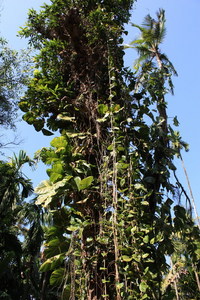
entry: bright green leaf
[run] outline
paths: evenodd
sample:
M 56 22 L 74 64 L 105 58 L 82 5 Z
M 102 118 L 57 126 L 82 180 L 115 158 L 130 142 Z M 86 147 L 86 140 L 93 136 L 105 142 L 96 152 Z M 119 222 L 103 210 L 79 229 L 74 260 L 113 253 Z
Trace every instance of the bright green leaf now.
M 148 285 L 144 282 L 142 281 L 139 286 L 140 291 L 144 293 L 144 291 L 145 293 L 148 287 Z
M 51 146 L 56 148 L 65 147 L 66 147 L 68 143 L 65 137 L 63 136 L 59 136 L 61 137 L 55 137 L 51 142 Z
M 99 104 L 98 107 L 98 112 L 103 115 L 108 111 L 108 106 L 104 104 Z
M 147 234 L 143 239 L 144 244 L 145 243 L 149 243 L 149 236 Z
M 118 289 L 119 289 L 123 288 L 124 284 L 123 282 L 121 283 L 116 283 L 117 290 Z
M 126 262 L 130 262 L 132 259 L 132 257 L 125 255 L 123 255 L 122 258 L 122 260 Z
M 78 177 L 74 178 L 74 180 L 76 184 L 79 191 L 86 189 L 90 186 L 94 179 L 93 176 L 88 176 L 90 177 L 87 177 L 81 180 L 80 177 Z
M 75 117 L 66 116 L 61 114 L 60 113 L 57 117 L 58 120 L 62 120 L 70 122 L 75 122 Z

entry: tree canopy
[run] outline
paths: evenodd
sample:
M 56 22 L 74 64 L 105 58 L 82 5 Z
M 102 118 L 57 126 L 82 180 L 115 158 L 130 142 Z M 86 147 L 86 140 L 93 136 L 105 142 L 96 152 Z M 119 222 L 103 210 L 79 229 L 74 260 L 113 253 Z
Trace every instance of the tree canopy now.
M 14 128 L 17 114 L 19 95 L 22 94 L 22 88 L 25 83 L 27 78 L 27 74 L 25 72 L 25 68 L 28 73 L 27 65 L 28 66 L 27 58 L 28 58 L 27 54 L 25 51 L 20 54 L 20 53 L 16 51 L 9 48 L 5 39 L 0 38 L 0 88 L 0 124 L 1 128 Z

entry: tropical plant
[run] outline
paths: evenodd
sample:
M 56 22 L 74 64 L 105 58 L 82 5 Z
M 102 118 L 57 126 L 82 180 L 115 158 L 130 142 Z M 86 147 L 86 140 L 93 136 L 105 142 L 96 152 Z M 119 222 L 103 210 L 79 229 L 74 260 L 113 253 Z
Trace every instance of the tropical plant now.
M 164 97 L 167 92 L 166 80 L 172 91 L 171 71 L 176 74 L 175 70 L 165 55 L 161 53 L 158 47 L 164 32 L 164 10 L 158 13 L 158 22 L 147 16 L 144 27 L 139 27 L 143 35 L 141 40 L 134 43 L 145 58 L 144 64 L 137 68 L 136 74 L 123 66 L 122 34 L 125 33 L 124 25 L 128 22 L 133 1 L 90 1 L 52 0 L 50 5 L 45 4 L 40 12 L 30 10 L 27 25 L 21 30 L 21 35 L 29 38 L 29 42 L 37 51 L 34 71 L 26 92 L 19 105 L 24 114 L 23 119 L 48 136 L 59 129 L 60 135 L 52 140 L 50 147 L 43 148 L 36 153 L 36 158 L 41 160 L 48 166 L 47 173 L 50 179 L 42 182 L 35 190 L 37 194 L 36 204 L 48 212 L 49 222 L 44 230 L 45 238 L 41 269 L 42 275 L 42 286 L 41 299 L 165 299 L 174 299 L 175 289 L 173 282 L 164 286 L 163 281 L 170 269 L 166 259 L 176 253 L 174 233 L 182 232 L 185 239 L 188 228 L 184 224 L 186 211 L 177 201 L 178 189 L 170 182 L 171 174 L 176 170 L 173 159 L 185 145 L 182 141 L 180 135 L 167 124 L 166 102 Z M 191 239 L 198 237 L 198 229 L 192 224 Z M 158 65 L 152 64 L 155 59 Z M 174 124 L 178 125 L 175 117 Z
M 169 92 L 165 84 L 167 81 L 170 91 L 173 95 L 173 84 L 171 79 L 172 75 L 178 75 L 173 65 L 168 58 L 160 49 L 160 45 L 163 41 L 166 33 L 165 22 L 165 11 L 162 9 L 160 9 L 157 14 L 157 20 L 153 19 L 150 15 L 147 15 L 144 20 L 143 26 L 132 24 L 139 29 L 141 33 L 140 37 L 136 39 L 125 47 L 136 49 L 138 53 L 139 57 L 136 61 L 134 66 L 138 73 L 136 88 L 139 88 L 140 84 L 143 84 L 148 90 L 148 91 L 157 104 L 157 107 L 162 124 L 163 134 L 167 135 L 168 131 L 167 121 L 166 104 L 164 96 Z M 157 88 L 154 87 L 157 82 Z M 153 78 L 153 85 L 151 84 Z
M 135 39 L 131 44 L 126 46 L 137 50 L 139 57 L 136 61 L 134 66 L 139 75 L 137 79 L 136 89 L 138 89 L 145 86 L 151 97 L 155 99 L 161 125 L 162 133 L 160 140 L 160 144 L 163 145 L 163 149 L 169 147 L 169 143 L 174 141 L 169 138 L 169 134 L 174 134 L 172 128 L 167 124 L 167 119 L 165 96 L 169 90 L 173 95 L 173 84 L 171 78 L 172 75 L 178 75 L 173 65 L 165 54 L 160 50 L 160 45 L 163 41 L 166 32 L 165 25 L 165 10 L 160 9 L 157 14 L 157 20 L 153 19 L 150 15 L 147 15 L 144 20 L 143 26 L 133 25 L 139 29 L 141 34 L 139 38 Z M 199 278 L 196 266 L 198 260 L 196 256 L 198 246 L 194 243 L 194 239 L 198 238 L 197 228 L 191 219 L 191 214 L 187 215 L 187 214 L 183 207 L 175 206 L 175 213 L 176 217 L 174 223 L 173 236 L 174 243 L 179 245 L 184 244 L 184 249 L 175 248 L 175 252 L 174 256 L 176 257 L 175 265 L 177 269 L 181 269 L 173 274 L 173 268 L 169 271 L 173 276 L 177 299 L 193 298 L 191 285 L 189 285 L 189 289 L 182 292 L 179 286 L 179 292 L 177 287 L 183 278 L 179 280 L 180 274 L 185 275 L 189 273 L 192 274 L 194 283 L 200 292 Z M 180 151 L 184 146 L 187 151 L 187 145 L 182 141 L 180 139 L 178 144 L 174 145 L 177 151 L 177 156 L 183 161 Z M 189 203 L 190 209 L 194 206 L 195 217 L 197 218 L 197 213 L 190 185 L 190 182 L 189 185 L 192 203 Z M 177 225 L 180 221 L 185 224 L 183 229 L 181 225 L 179 228 L 182 232 L 175 233 L 177 230 Z M 176 175 L 175 176 L 178 186 L 185 192 Z M 162 147 L 158 151 L 160 158 L 164 153 Z M 188 175 L 184 166 L 184 171 L 188 181 Z M 176 117 L 173 124 L 178 125 Z M 154 87 L 157 81 L 158 89 Z M 186 199 L 190 202 L 189 198 L 186 194 Z M 166 81 L 169 86 L 164 86 Z M 170 283 L 168 276 L 167 277 L 168 283 Z M 192 254 L 192 259 L 188 257 Z M 190 244 L 189 248 L 185 246 Z M 177 268 L 180 263 L 181 267 Z M 154 80 L 152 86 L 152 78 Z M 182 264 L 180 262 L 182 258 Z
M 13 50 L 9 48 L 6 40 L 0 37 L 0 118 L 1 136 L 0 148 L 2 149 L 12 145 L 20 144 L 20 141 L 17 135 L 12 139 L 8 140 L 5 135 L 5 130 L 12 129 L 12 133 L 16 128 L 16 123 L 18 115 L 18 103 L 19 99 L 23 92 L 23 89 L 25 86 L 30 69 L 31 63 L 29 56 L 29 50 L 25 51 L 26 50 L 19 51 Z
M 38 291 L 38 287 L 34 289 L 34 285 L 33 274 L 37 273 L 37 271 L 33 273 L 34 265 L 38 259 L 38 254 L 40 251 L 42 233 L 40 224 L 40 215 L 39 208 L 32 204 L 24 202 L 25 198 L 32 194 L 33 190 L 31 182 L 22 172 L 22 168 L 25 163 L 32 165 L 33 161 L 28 157 L 24 151 L 20 151 L 18 156 L 14 155 L 9 162 L 0 161 L 0 176 L 1 180 L 0 199 L 0 262 L 1 269 L 0 274 L 0 294 L 2 299 L 31 299 L 31 295 L 37 295 Z
M 18 92 L 22 84 L 25 76 L 20 74 L 21 69 L 20 68 L 20 59 L 17 52 L 8 48 L 7 43 L 4 39 L 0 38 L 0 50 L 1 54 L 0 59 L 0 95 L 1 99 L 0 112 L 0 125 L 7 127 L 13 127 L 15 118 L 16 117 L 15 113 L 17 108 L 17 102 L 13 99 L 16 99 L 16 93 L 18 89 Z

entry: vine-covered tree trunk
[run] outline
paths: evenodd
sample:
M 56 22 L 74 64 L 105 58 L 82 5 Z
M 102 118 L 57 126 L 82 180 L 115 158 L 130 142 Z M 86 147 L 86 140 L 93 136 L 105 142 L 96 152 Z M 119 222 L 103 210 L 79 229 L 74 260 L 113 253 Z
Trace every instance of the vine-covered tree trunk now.
M 167 115 L 161 115 L 161 110 L 166 113 L 166 105 L 160 96 L 166 93 L 164 72 L 146 63 L 143 67 L 143 82 L 140 75 L 135 75 L 123 66 L 122 36 L 125 32 L 124 27 L 130 16 L 130 10 L 134 1 L 123 0 L 95 1 L 77 1 L 51 0 L 51 5 L 45 5 L 40 13 L 30 9 L 28 21 L 21 34 L 26 37 L 39 53 L 34 57 L 35 69 L 25 94 L 19 105 L 24 113 L 23 119 L 48 136 L 54 131 L 60 130 L 60 136 L 53 138 L 50 148 L 43 148 L 36 154 L 45 164 L 51 166 L 47 170 L 50 179 L 43 182 L 35 189 L 38 195 L 36 204 L 42 205 L 52 218 L 46 227 L 43 260 L 40 271 L 50 273 L 50 278 L 45 283 L 46 299 L 165 299 L 166 291 L 172 285 L 163 287 L 163 279 L 169 269 L 165 258 L 174 252 L 173 232 L 179 232 L 180 205 L 176 206 L 176 220 L 172 222 L 171 209 L 176 195 L 174 187 L 170 182 L 170 172 L 175 170 L 172 159 L 182 145 L 180 139 L 166 123 Z M 185 210 L 181 217 L 186 218 Z M 167 139 L 167 143 L 162 142 Z

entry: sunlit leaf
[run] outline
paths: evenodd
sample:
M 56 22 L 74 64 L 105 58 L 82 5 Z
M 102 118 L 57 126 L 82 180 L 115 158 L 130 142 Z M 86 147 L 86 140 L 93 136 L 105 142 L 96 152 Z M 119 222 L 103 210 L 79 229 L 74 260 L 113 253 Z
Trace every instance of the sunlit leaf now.
M 60 113 L 57 117 L 58 120 L 61 120 L 71 122 L 75 122 L 75 117 L 66 116 L 61 114 Z
M 56 194 L 58 189 L 64 187 L 67 182 L 73 177 L 71 176 L 66 176 L 64 179 L 55 183 L 50 182 L 52 181 L 46 180 L 41 182 L 35 189 L 35 193 L 39 195 L 38 196 L 36 202 L 37 205 L 42 205 L 45 207 L 47 207 L 51 202 Z
M 122 258 L 123 261 L 128 262 L 132 261 L 132 257 L 131 256 L 123 255 Z
M 41 265 L 39 271 L 42 272 L 46 272 L 50 270 L 52 270 L 60 265 L 64 258 L 64 252 L 63 254 L 59 254 L 48 259 Z
M 147 234 L 143 239 L 144 244 L 145 243 L 149 243 L 149 236 Z
M 148 285 L 144 282 L 142 281 L 139 286 L 140 291 L 144 293 L 144 291 L 145 293 L 148 288 Z
M 79 191 L 86 189 L 90 186 L 94 179 L 93 176 L 88 176 L 90 177 L 87 177 L 81 180 L 81 178 L 79 177 L 75 177 L 74 180 L 76 184 Z
M 100 104 L 99 103 L 98 108 L 99 113 L 103 115 L 104 114 L 108 111 L 108 106 L 104 104 Z
M 61 137 L 55 137 L 51 142 L 51 146 L 56 148 L 65 147 L 66 147 L 68 143 L 65 137 L 63 136 L 59 136 Z

